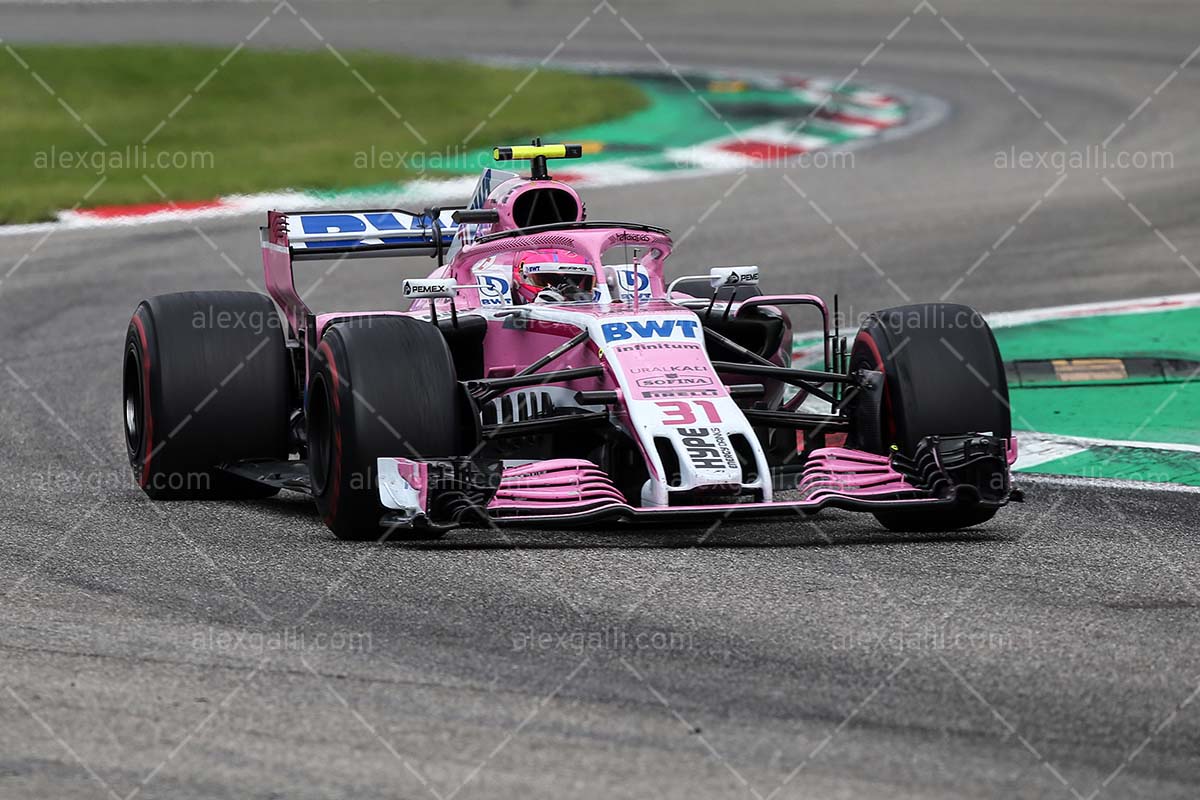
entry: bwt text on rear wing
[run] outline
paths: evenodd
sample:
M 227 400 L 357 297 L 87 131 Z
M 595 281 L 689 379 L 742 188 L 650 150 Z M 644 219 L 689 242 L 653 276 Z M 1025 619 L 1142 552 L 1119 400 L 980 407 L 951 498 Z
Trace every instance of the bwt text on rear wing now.
M 293 260 L 320 259 L 350 255 L 434 255 L 451 244 L 457 228 L 452 209 L 431 209 L 420 213 L 397 210 L 306 212 L 269 212 L 267 227 L 262 229 L 262 242 L 288 248 Z
M 305 319 L 312 313 L 295 288 L 292 264 L 297 261 L 376 257 L 423 256 L 436 257 L 440 266 L 459 228 L 453 217 L 461 206 L 433 209 L 418 213 L 395 209 L 383 210 L 299 212 L 268 211 L 268 224 L 260 229 L 266 289 L 283 311 L 294 332 L 305 328 Z

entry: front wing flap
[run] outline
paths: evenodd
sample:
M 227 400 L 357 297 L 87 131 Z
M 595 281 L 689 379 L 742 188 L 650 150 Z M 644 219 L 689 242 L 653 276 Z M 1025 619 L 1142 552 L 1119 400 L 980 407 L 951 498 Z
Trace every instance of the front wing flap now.
M 827 507 L 866 511 L 923 506 L 955 506 L 966 502 L 994 508 L 1019 497 L 1012 487 L 1009 469 L 1010 441 L 996 437 L 974 435 L 925 438 L 911 457 L 878 455 L 845 448 L 816 449 L 801 469 L 773 474 L 776 491 L 788 493 L 769 502 L 643 506 L 630 505 L 596 464 L 579 458 L 523 462 L 477 459 L 414 460 L 382 457 L 378 462 L 380 502 L 388 509 L 380 524 L 394 528 L 406 528 L 548 524 L 582 524 L 600 522 L 711 521 L 714 514 L 730 518 L 759 517 L 798 512 L 812 513 Z

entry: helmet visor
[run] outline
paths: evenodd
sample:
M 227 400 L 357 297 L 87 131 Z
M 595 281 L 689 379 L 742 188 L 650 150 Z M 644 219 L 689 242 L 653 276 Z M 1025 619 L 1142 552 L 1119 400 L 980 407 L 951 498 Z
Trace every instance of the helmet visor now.
M 558 262 L 526 262 L 521 269 L 522 276 L 525 282 L 531 286 L 539 288 L 553 288 L 558 289 L 571 288 L 581 292 L 591 293 L 594 282 L 594 270 L 590 265 Z

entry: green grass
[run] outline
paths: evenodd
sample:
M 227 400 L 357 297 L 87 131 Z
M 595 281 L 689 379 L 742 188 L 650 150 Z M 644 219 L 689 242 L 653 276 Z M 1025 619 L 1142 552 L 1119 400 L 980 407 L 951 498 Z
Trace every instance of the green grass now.
M 231 50 L 223 48 L 140 46 L 13 46 L 18 59 L 0 51 L 0 223 L 48 220 L 62 208 L 163 201 L 146 176 L 172 201 L 204 200 L 223 195 L 284 189 L 338 189 L 411 178 L 438 161 L 492 144 L 522 143 L 538 133 L 617 118 L 646 105 L 641 90 L 624 80 L 541 70 L 524 84 L 530 68 L 496 68 L 461 62 L 436 62 L 362 52 L 343 53 L 349 68 L 328 52 Z M 91 136 L 82 123 L 89 125 L 106 144 Z M 103 175 L 104 183 L 87 195 Z

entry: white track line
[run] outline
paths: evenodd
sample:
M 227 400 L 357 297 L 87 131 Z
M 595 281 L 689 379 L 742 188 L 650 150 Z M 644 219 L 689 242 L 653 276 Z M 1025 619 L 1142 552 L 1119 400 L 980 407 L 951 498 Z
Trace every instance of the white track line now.
M 1183 443 L 1121 440 L 1021 431 L 1013 431 L 1023 442 L 1027 438 L 1032 442 L 1051 444 L 1078 445 L 1083 449 L 1090 449 L 1096 447 L 1127 448 L 1144 449 L 1160 451 L 1187 452 L 1200 454 L 1200 445 Z
M 1027 484 L 1054 486 L 1064 486 L 1080 488 L 1133 490 L 1153 492 L 1166 492 L 1188 494 L 1200 494 L 1200 487 L 1181 484 L 1162 483 L 1102 478 L 1087 478 L 1071 476 L 1034 473 L 1019 473 L 1012 478 L 1016 485 Z
M 1065 305 L 1020 311 L 998 312 L 983 315 L 992 328 L 1004 328 L 1044 321 L 1103 315 L 1119 315 L 1149 313 L 1196 307 L 1200 305 L 1200 293 L 1189 293 L 1124 300 Z

